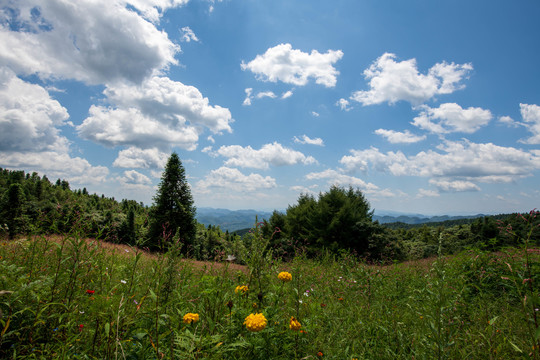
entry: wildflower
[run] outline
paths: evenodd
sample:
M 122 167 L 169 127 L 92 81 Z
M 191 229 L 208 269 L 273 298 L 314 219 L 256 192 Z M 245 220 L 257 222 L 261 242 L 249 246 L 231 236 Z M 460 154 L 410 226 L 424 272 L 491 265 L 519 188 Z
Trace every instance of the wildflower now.
M 322 308 L 326 307 L 326 304 L 322 303 L 321 302 L 321 306 Z
M 247 285 L 241 285 L 240 287 L 240 285 L 235 288 L 235 293 L 240 293 L 245 294 L 249 290 Z
M 288 272 L 280 272 L 278 275 L 278 279 L 279 279 L 284 282 L 288 282 L 292 280 L 292 275 Z
M 244 324 L 249 331 L 256 332 L 263 330 L 266 326 L 267 325 L 267 321 L 263 314 L 262 313 L 258 313 L 256 314 L 252 314 L 248 315 L 245 319 Z
M 296 331 L 300 330 L 301 326 L 301 324 L 296 318 L 292 316 L 290 320 L 289 328 L 292 330 Z
M 82 324 L 78 325 L 79 331 L 82 332 L 84 326 L 85 325 Z
M 120 280 L 120 281 L 122 284 L 126 284 L 128 282 L 125 280 Z
M 343 297 L 339 297 L 338 300 L 339 301 L 344 301 Z
M 187 313 L 183 318 L 183 322 L 189 324 L 194 323 L 198 321 L 199 321 L 199 315 L 196 313 Z
M 228 309 L 232 309 L 233 305 L 234 305 L 232 300 L 229 300 L 226 305 L 228 305 L 226 306 L 230 308 Z
M 138 304 L 137 300 L 134 299 L 133 301 L 135 305 L 139 305 L 139 302 Z
M 95 292 L 95 290 L 86 290 L 86 293 L 90 295 L 93 295 Z
M 319 351 L 317 354 L 318 357 L 323 357 L 323 352 Z

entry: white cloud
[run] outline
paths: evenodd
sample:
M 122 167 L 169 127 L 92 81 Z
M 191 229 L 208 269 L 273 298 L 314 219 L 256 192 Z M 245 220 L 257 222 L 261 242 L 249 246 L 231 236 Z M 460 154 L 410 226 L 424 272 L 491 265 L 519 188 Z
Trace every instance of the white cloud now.
M 365 150 L 351 150 L 351 155 L 342 157 L 340 161 L 347 171 L 367 171 L 370 167 L 378 171 L 387 172 L 395 176 L 413 176 L 445 178 L 450 181 L 459 180 L 472 180 L 480 182 L 507 182 L 532 175 L 533 171 L 540 169 L 540 152 L 529 152 L 514 148 L 497 146 L 491 143 L 479 144 L 467 141 L 457 142 L 446 141 L 444 145 L 437 147 L 441 152 L 430 150 L 420 152 L 413 156 L 407 156 L 400 151 L 383 153 L 376 148 Z
M 378 186 L 371 183 L 367 183 L 359 178 L 344 174 L 332 169 L 330 169 L 320 172 L 314 172 L 310 173 L 305 176 L 307 180 L 317 180 L 326 179 L 328 184 L 329 185 L 350 186 L 359 188 L 367 193 L 374 193 L 379 190 Z
M 130 170 L 128 171 L 124 171 L 123 176 L 118 179 L 122 184 L 123 185 L 149 185 L 153 182 L 147 176 L 138 172 L 134 170 Z
M 317 187 L 316 185 L 314 186 L 307 187 L 299 185 L 295 185 L 297 186 L 291 186 L 289 189 L 300 194 L 306 194 L 313 195 L 317 195 L 317 192 L 312 189 Z
M 336 102 L 336 106 L 339 106 L 341 110 L 348 111 L 352 109 L 351 105 L 350 107 L 350 103 L 348 100 L 341 98 Z
M 58 127 L 65 125 L 69 116 L 67 110 L 57 101 L 51 98 L 46 90 L 41 86 L 28 83 L 20 79 L 10 70 L 4 67 L 0 67 L 0 151 L 59 151 L 66 152 L 68 147 L 68 140 L 60 134 Z
M 355 91 L 350 98 L 365 105 L 379 104 L 385 102 L 392 104 L 402 100 L 407 101 L 414 105 L 418 105 L 439 94 L 448 94 L 465 87 L 460 83 L 472 69 L 472 64 L 449 64 L 445 62 L 435 64 L 425 75 L 418 72 L 416 58 L 398 62 L 395 54 L 385 53 L 372 64 L 369 68 L 364 71 L 364 76 L 369 82 L 370 89 L 366 91 Z
M 198 38 L 190 27 L 184 27 L 182 28 L 181 29 L 181 35 L 182 33 L 181 41 L 188 42 L 194 41 L 197 42 L 200 40 Z
M 121 84 L 114 86 L 108 86 L 104 92 L 108 99 L 116 107 L 92 106 L 89 111 L 90 115 L 77 129 L 80 136 L 86 139 L 108 146 L 124 145 L 142 148 L 154 148 L 167 149 L 172 146 L 177 146 L 191 151 L 196 148 L 199 136 L 207 128 L 213 133 L 219 133 L 223 131 L 231 132 L 230 122 L 233 122 L 230 111 L 217 105 L 211 106 L 208 99 L 203 97 L 196 87 L 188 86 L 164 77 L 153 77 L 138 85 Z
M 540 144 L 540 106 L 532 104 L 520 104 L 520 111 L 524 122 L 524 126 L 533 134 L 533 136 L 521 141 L 524 143 L 529 144 Z
M 245 89 L 246 97 L 243 102 L 244 107 L 245 106 L 249 106 L 251 105 L 251 101 L 253 97 L 252 94 L 253 89 L 251 88 L 247 88 Z
M 319 117 L 320 115 L 320 114 L 314 111 L 313 112 L 312 110 L 311 115 L 315 117 Z
M 272 98 L 276 98 L 276 95 L 271 91 L 267 91 L 263 92 L 259 92 L 255 97 L 258 99 L 260 99 L 266 97 Z
M 118 0 L 80 0 L 73 2 L 58 0 L 41 1 L 35 0 L 19 0 L 3 7 L 0 16 L 0 63 L 9 66 L 18 74 L 36 74 L 42 78 L 57 78 L 74 79 L 93 84 L 110 83 L 126 80 L 138 83 L 148 76 L 166 69 L 172 64 L 177 64 L 175 57 L 180 48 L 169 39 L 166 32 L 157 29 L 153 23 L 159 19 L 160 13 L 157 9 L 165 10 L 170 7 L 180 6 L 187 1 L 141 0 L 126 1 Z M 18 31 L 11 30 L 7 23 L 20 24 Z M 139 13 L 128 8 L 127 3 L 138 9 Z
M 158 150 L 157 148 L 141 149 L 134 147 L 130 147 L 127 149 L 120 151 L 116 160 L 114 162 L 112 166 L 126 168 L 135 168 L 158 169 L 164 168 L 170 154 Z
M 285 92 L 281 95 L 281 99 L 285 99 L 291 97 L 293 94 L 294 93 L 290 90 Z
M 438 197 L 441 195 L 437 192 L 432 190 L 424 189 L 420 188 L 418 191 L 417 197 L 419 198 L 430 197 Z
M 87 160 L 78 157 L 72 158 L 66 153 L 50 151 L 41 151 L 39 152 L 18 152 L 14 153 L 8 152 L 0 152 L 0 162 L 4 168 L 31 171 L 35 171 L 42 174 L 46 174 L 49 179 L 65 179 L 69 181 L 71 185 L 77 184 L 81 184 L 85 185 L 102 183 L 106 182 L 109 171 L 105 166 L 92 166 Z
M 59 127 L 67 124 L 68 112 L 58 101 L 52 99 L 44 88 L 38 85 L 28 83 L 20 79 L 10 70 L 4 67 L 0 67 L 0 167 L 19 170 L 32 171 L 47 175 L 50 179 L 59 178 L 67 180 L 73 184 L 97 184 L 106 180 L 108 173 L 108 168 L 101 166 L 93 166 L 86 160 L 78 157 L 72 158 L 69 154 L 69 140 L 61 134 Z
M 445 103 L 436 108 L 431 108 L 427 106 L 421 106 L 422 111 L 419 116 L 415 117 L 411 124 L 425 130 L 439 134 L 453 132 L 473 133 L 483 126 L 487 125 L 492 118 L 491 112 L 480 108 L 470 107 L 466 109 L 461 108 L 458 104 L 452 103 Z
M 265 144 L 258 151 L 249 146 L 243 147 L 238 145 L 222 146 L 215 153 L 229 159 L 225 161 L 225 165 L 232 166 L 247 167 L 261 169 L 268 169 L 270 165 L 275 166 L 279 166 L 301 164 L 307 165 L 316 163 L 316 160 L 310 156 L 306 156 L 300 152 L 287 148 L 276 142 L 269 144 Z
M 194 192 L 202 194 L 206 194 L 225 191 L 232 191 L 241 193 L 257 191 L 261 189 L 269 189 L 277 187 L 275 179 L 269 176 L 264 177 L 259 174 L 252 173 L 246 176 L 237 169 L 226 167 L 220 167 L 219 169 L 213 170 L 202 180 L 197 182 L 194 187 Z
M 375 134 L 379 135 L 387 139 L 390 143 L 394 144 L 401 143 L 415 143 L 423 140 L 427 137 L 425 135 L 421 136 L 415 135 L 406 130 L 404 132 L 400 132 L 392 130 L 380 129 L 375 130 Z
M 430 179 L 429 183 L 436 186 L 440 191 L 445 192 L 461 192 L 480 191 L 480 187 L 473 183 L 469 181 L 457 180 L 451 181 L 439 179 Z
M 498 117 L 498 122 L 499 122 L 506 125 L 510 127 L 520 127 L 518 126 L 523 125 L 515 121 L 512 117 L 508 116 L 502 116 Z
M 334 87 L 336 83 L 339 72 L 333 66 L 343 55 L 342 50 L 328 50 L 324 55 L 313 49 L 310 54 L 292 48 L 291 44 L 280 44 L 267 50 L 263 55 L 257 55 L 255 59 L 246 64 L 243 61 L 241 65 L 242 70 L 249 70 L 255 74 L 259 80 L 273 82 L 282 81 L 282 82 L 299 86 L 303 86 L 307 84 L 310 78 L 314 78 L 316 83 L 329 87 Z
M 308 144 L 320 146 L 324 146 L 324 143 L 322 139 L 320 138 L 316 138 L 312 139 L 308 137 L 308 136 L 304 134 L 301 138 L 299 138 L 295 136 L 293 139 L 295 143 L 306 144 Z

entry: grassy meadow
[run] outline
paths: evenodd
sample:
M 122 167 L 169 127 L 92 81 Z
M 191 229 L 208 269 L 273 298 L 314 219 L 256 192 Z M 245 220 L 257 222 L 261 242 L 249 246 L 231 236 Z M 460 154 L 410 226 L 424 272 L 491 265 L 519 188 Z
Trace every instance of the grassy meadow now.
M 127 245 L 116 245 L 71 234 L 53 237 L 39 236 L 0 241 L 0 358 L 11 359 L 521 359 L 540 358 L 538 347 L 538 285 L 540 281 L 540 251 L 526 246 L 496 253 L 469 251 L 449 257 L 441 256 L 422 260 L 391 264 L 368 264 L 346 253 L 340 255 L 323 255 L 316 259 L 308 259 L 300 252 L 289 262 L 280 262 L 266 250 L 267 240 L 254 228 L 255 241 L 251 244 L 249 261 L 246 266 L 224 263 L 203 263 L 180 258 L 179 245 L 172 244 L 167 252 L 151 254 Z

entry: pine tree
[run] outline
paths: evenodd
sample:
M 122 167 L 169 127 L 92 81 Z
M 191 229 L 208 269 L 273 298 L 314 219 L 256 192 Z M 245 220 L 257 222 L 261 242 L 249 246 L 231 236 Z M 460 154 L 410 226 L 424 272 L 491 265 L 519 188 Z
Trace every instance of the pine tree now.
M 185 171 L 177 154 L 173 153 L 168 160 L 157 193 L 154 198 L 154 204 L 150 216 L 151 223 L 149 233 L 150 248 L 155 249 L 159 248 L 164 249 L 168 246 L 167 241 L 171 241 L 177 233 L 183 244 L 183 251 L 186 252 L 193 243 L 196 235 L 196 231 L 195 208 L 189 185 L 186 179 Z

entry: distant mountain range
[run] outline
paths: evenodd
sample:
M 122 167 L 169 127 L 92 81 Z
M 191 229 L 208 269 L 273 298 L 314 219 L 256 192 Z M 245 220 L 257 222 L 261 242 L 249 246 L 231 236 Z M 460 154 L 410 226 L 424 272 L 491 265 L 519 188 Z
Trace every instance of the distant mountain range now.
M 253 210 L 236 210 L 220 209 L 201 207 L 203 208 L 197 208 L 197 213 L 196 218 L 198 222 L 207 225 L 219 226 L 224 231 L 235 232 L 233 231 L 254 227 L 256 219 L 260 222 L 264 219 L 268 220 L 272 214 L 272 212 L 268 212 Z
M 271 217 L 272 212 L 268 212 L 255 210 L 236 210 L 220 209 L 203 207 L 197 209 L 197 222 L 207 225 L 219 226 L 223 231 L 227 230 L 230 232 L 248 228 L 252 228 L 255 224 L 256 216 L 258 221 L 267 220 Z M 410 224 L 418 224 L 434 222 L 441 222 L 449 220 L 453 220 L 468 219 L 487 216 L 482 214 L 473 215 L 455 216 L 446 215 L 430 216 L 419 214 L 411 214 L 386 211 L 382 211 L 374 213 L 373 220 L 377 220 L 380 224 L 399 222 Z

